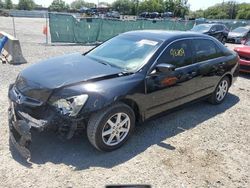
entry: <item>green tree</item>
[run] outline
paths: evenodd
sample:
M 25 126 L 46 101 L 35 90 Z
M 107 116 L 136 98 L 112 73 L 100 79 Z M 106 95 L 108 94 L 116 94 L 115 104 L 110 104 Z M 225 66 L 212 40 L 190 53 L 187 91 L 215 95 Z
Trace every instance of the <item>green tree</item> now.
M 165 0 L 165 7 L 166 11 L 170 12 L 174 12 L 175 4 L 175 0 Z
M 55 11 L 60 12 L 69 10 L 69 5 L 67 4 L 62 0 L 53 0 L 53 1 L 49 7 L 50 12 L 51 11 Z
M 138 15 L 139 7 L 139 2 L 140 4 L 139 0 L 132 0 L 132 4 L 131 7 L 132 5 L 132 10 L 131 15 Z
M 179 17 L 183 17 L 188 14 L 189 10 L 189 8 L 187 4 L 189 2 L 186 0 L 175 0 L 174 3 L 174 8 L 173 12 L 174 16 Z
M 90 3 L 86 2 L 83 0 L 76 0 L 72 2 L 70 6 L 72 9 L 79 9 L 83 7 L 91 8 L 96 6 L 95 5 L 94 3 Z
M 149 12 L 164 12 L 166 8 L 165 9 L 165 5 L 164 0 L 144 0 L 146 1 L 142 1 L 139 5 L 139 11 L 142 12 L 146 11 Z
M 2 0 L 0 0 L 0 9 L 3 8 L 4 8 L 4 4 L 3 4 Z
M 192 18 L 203 18 L 204 16 L 204 11 L 201 9 L 200 9 L 196 11 L 190 11 L 189 13 L 189 17 Z
M 11 0 L 5 0 L 4 8 L 7 9 L 13 9 L 13 4 Z
M 32 10 L 35 6 L 35 2 L 34 4 L 33 0 L 19 0 L 19 2 L 17 8 L 20 10 Z
M 248 19 L 249 21 L 250 17 L 250 3 L 242 3 L 241 5 L 240 3 L 238 10 L 236 18 L 239 19 Z
M 112 8 L 117 11 L 118 11 L 123 14 L 132 14 L 132 11 L 134 7 L 134 2 L 131 0 L 117 0 L 112 4 Z
M 227 1 L 229 2 L 224 2 L 207 8 L 207 9 L 203 11 L 204 15 L 203 17 L 211 19 L 233 19 L 238 18 L 247 19 L 247 15 L 250 14 L 250 9 L 248 8 L 250 4 L 248 3 L 237 4 L 236 2 L 232 1 Z M 197 10 L 196 13 L 198 14 Z

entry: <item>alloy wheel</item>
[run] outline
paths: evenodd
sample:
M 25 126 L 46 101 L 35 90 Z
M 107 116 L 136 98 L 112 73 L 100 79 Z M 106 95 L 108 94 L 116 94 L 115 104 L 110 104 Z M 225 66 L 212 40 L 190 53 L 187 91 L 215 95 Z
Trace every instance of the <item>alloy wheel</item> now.
M 218 101 L 222 101 L 226 95 L 227 93 L 228 88 L 228 84 L 227 80 L 223 80 L 219 85 L 216 93 L 216 98 Z
M 129 116 L 125 113 L 116 113 L 108 119 L 108 120 L 103 128 L 102 133 L 102 139 L 105 144 L 109 146 L 113 146 L 118 144 L 122 142 L 126 137 L 129 132 L 130 128 L 130 120 Z

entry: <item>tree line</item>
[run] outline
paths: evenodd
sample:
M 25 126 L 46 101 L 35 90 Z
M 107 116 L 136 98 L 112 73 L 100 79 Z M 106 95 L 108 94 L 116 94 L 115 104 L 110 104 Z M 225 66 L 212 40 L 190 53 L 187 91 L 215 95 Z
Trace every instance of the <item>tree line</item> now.
M 198 10 L 194 12 L 190 12 L 189 14 L 191 18 L 192 17 L 197 18 L 202 17 L 210 19 L 245 19 L 250 20 L 250 3 L 243 3 L 239 4 L 234 1 L 230 1 L 226 2 L 223 2 L 207 8 L 208 9 L 202 10 Z
M 190 11 L 190 5 L 188 4 L 188 0 L 117 0 L 110 4 L 102 2 L 99 4 L 104 4 L 111 8 L 111 10 L 119 11 L 121 14 L 136 15 L 143 12 L 157 12 L 161 13 L 166 12 L 172 12 L 175 17 L 183 17 L 187 15 L 192 18 L 199 18 L 201 17 L 211 19 L 250 19 L 250 3 L 242 3 L 240 4 L 233 1 L 224 2 L 210 7 L 204 10 Z M 71 4 L 67 4 L 64 0 L 54 0 L 49 7 L 49 11 L 57 11 L 59 12 L 73 10 L 78 10 L 83 7 L 91 8 L 96 7 L 96 4 L 87 2 L 83 0 L 74 0 Z M 15 7 L 11 0 L 0 0 L 0 8 L 11 9 L 16 8 L 22 10 L 32 10 L 37 6 L 33 0 L 19 0 L 19 2 Z
M 31 10 L 35 8 L 35 4 L 33 0 L 19 0 L 19 3 L 16 5 L 15 6 L 12 2 L 12 0 L 0 0 L 0 8 L 10 9 L 14 9 L 14 8 L 22 10 Z

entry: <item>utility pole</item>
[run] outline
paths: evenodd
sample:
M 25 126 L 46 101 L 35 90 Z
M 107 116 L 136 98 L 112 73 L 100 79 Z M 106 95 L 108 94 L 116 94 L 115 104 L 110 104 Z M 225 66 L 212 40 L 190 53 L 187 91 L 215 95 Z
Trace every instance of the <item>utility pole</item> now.
M 16 38 L 16 34 L 15 21 L 14 16 L 12 16 L 13 30 L 14 37 Z

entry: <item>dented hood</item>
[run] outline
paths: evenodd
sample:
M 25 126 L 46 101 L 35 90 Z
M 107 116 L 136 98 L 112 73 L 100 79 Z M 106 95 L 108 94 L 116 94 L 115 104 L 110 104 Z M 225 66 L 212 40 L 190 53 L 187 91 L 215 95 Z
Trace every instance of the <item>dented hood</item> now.
M 54 58 L 35 64 L 27 68 L 20 73 L 20 77 L 21 77 L 28 82 L 31 82 L 45 88 L 49 89 L 53 89 L 62 87 L 68 85 L 84 81 L 86 81 L 98 78 L 100 79 L 107 76 L 116 75 L 121 72 L 121 69 L 113 67 L 100 63 L 85 56 L 79 53 L 74 53 L 76 54 L 72 54 Z

